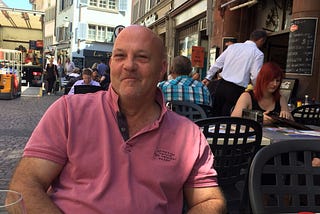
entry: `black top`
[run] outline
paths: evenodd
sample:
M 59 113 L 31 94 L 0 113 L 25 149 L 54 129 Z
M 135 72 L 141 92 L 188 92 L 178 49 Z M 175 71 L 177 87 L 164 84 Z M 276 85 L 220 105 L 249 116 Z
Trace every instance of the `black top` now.
M 57 67 L 57 66 L 53 64 L 47 64 L 46 69 L 47 73 L 46 74 L 46 79 L 50 79 L 55 81 L 56 79 L 57 74 L 58 76 Z
M 258 103 L 258 102 L 255 98 L 253 92 L 254 91 L 249 91 L 248 93 L 250 94 L 252 103 L 252 110 L 258 110 L 264 112 L 267 110 L 261 108 Z M 275 112 L 279 114 L 281 110 L 280 100 L 275 103 L 275 108 L 270 112 Z

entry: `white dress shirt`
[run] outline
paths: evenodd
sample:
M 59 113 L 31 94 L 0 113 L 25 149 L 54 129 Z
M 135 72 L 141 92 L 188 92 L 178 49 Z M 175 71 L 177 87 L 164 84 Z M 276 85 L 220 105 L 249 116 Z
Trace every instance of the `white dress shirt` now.
M 246 88 L 251 79 L 251 81 L 254 86 L 258 74 L 263 64 L 264 58 L 264 54 L 259 49 L 253 41 L 249 40 L 243 43 L 236 43 L 229 46 L 217 59 L 215 63 L 207 72 L 206 79 L 211 80 L 215 74 L 219 69 L 224 68 L 220 74 L 221 77 L 225 80 Z

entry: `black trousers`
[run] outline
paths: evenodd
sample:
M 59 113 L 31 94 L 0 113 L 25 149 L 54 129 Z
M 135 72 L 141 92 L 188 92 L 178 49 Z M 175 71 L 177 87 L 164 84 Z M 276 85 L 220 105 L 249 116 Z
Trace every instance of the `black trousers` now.
M 214 98 L 213 106 L 214 116 L 230 116 L 231 114 L 231 110 L 232 110 L 241 94 L 244 92 L 245 88 L 237 85 L 231 82 L 221 79 L 221 80 L 217 87 Z
M 50 79 L 52 78 L 48 79 L 47 80 L 48 84 L 47 93 L 52 93 L 53 87 L 54 87 L 55 79 Z

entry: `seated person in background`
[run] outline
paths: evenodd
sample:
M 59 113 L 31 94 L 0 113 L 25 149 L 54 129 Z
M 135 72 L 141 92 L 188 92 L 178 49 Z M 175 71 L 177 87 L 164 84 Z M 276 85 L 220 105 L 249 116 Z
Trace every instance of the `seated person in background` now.
M 268 62 L 263 65 L 257 77 L 255 88 L 253 90 L 244 92 L 239 98 L 231 115 L 232 116 L 241 117 L 243 109 L 256 110 L 262 111 L 264 115 L 263 124 L 267 125 L 273 123 L 273 121 L 267 114 L 270 112 L 275 112 L 281 117 L 288 119 L 293 120 L 293 118 L 290 112 L 286 101 L 284 97 L 280 93 L 280 86 L 284 75 L 283 71 L 276 63 Z
M 97 68 L 92 68 L 92 80 L 97 81 L 95 82 L 100 82 L 101 77 L 98 72 Z
M 82 79 L 75 82 L 69 92 L 68 95 L 70 95 L 74 94 L 74 86 L 79 85 L 89 85 L 100 86 L 99 82 L 97 82 L 93 80 L 92 79 L 92 70 L 89 68 L 84 68 L 82 72 Z
M 76 68 L 78 67 L 74 68 L 72 72 L 68 74 L 67 75 L 67 79 L 69 80 L 73 78 L 77 78 L 81 76 L 80 74 L 81 72 L 80 68 Z
M 180 101 L 186 101 L 193 102 L 197 104 L 207 105 L 211 105 L 211 100 L 210 93 L 207 87 L 200 81 L 196 80 L 189 76 L 192 70 L 191 61 L 187 57 L 183 56 L 178 56 L 173 59 L 173 63 L 171 67 L 171 75 L 173 79 L 165 81 L 159 82 L 158 86 L 162 91 L 167 102 L 175 100 Z
M 92 69 L 92 79 L 95 81 L 99 82 L 101 86 L 104 90 L 107 90 L 109 86 L 110 82 L 110 75 L 109 73 L 105 73 L 101 76 L 99 73 L 97 68 L 93 68 L 95 69 Z

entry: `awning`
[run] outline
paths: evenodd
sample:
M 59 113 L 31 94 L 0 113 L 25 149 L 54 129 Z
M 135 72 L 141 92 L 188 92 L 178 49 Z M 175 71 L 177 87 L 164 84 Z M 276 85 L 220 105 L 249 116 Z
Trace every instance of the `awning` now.
M 253 5 L 258 3 L 258 0 L 245 0 L 247 1 L 242 0 L 231 0 L 225 3 L 221 4 L 220 8 L 223 8 L 229 5 L 230 5 L 235 2 L 239 2 L 240 1 L 240 3 L 238 3 L 236 6 L 230 7 L 231 12 L 233 10 L 235 10 L 246 6 L 250 7 L 253 6 Z
M 42 20 L 44 17 L 44 12 L 28 10 L 15 9 L 13 8 L 0 7 L 0 26 L 3 27 L 25 28 L 32 29 L 37 29 L 41 30 L 42 28 Z

